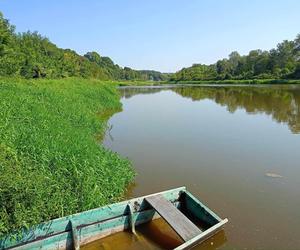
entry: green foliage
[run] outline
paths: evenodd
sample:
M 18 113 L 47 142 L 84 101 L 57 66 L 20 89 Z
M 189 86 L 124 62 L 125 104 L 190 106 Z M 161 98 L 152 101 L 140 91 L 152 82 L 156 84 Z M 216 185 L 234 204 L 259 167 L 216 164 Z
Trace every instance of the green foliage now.
M 17 34 L 14 31 L 14 27 L 10 25 L 8 21 L 4 19 L 0 11 L 0 76 L 20 76 L 26 78 L 52 78 L 75 77 L 92 78 L 104 80 L 162 80 L 166 76 L 160 72 L 148 71 L 139 71 L 127 68 L 122 68 L 116 64 L 108 57 L 103 57 L 95 52 L 89 52 L 82 56 L 69 49 L 61 49 L 47 39 L 36 32 L 28 32 Z
M 98 142 L 96 138 L 105 131 L 107 114 L 121 108 L 118 95 L 113 84 L 105 84 L 95 80 L 87 80 L 71 78 L 62 80 L 26 80 L 0 79 L 0 174 L 0 235 L 47 220 L 100 206 L 117 200 L 121 196 L 134 175 L 128 160 L 122 159 L 116 154 L 105 149 Z
M 209 66 L 201 64 L 194 64 L 192 67 L 188 68 L 184 68 L 180 71 L 175 74 L 175 79 L 178 81 L 205 80 L 211 80 L 216 78 L 217 74 L 216 67 L 215 69 L 214 65 L 209 65 Z
M 138 80 L 151 81 L 165 81 L 169 79 L 171 74 L 158 72 L 159 71 L 149 70 L 139 70 L 140 76 Z
M 8 20 L 4 19 L 2 14 L 0 11 L 0 56 L 4 56 L 7 51 L 12 39 L 14 30 L 14 27 L 9 24 Z
M 230 54 L 228 59 L 222 59 L 211 65 L 196 64 L 191 67 L 182 69 L 174 74 L 171 78 L 172 81 L 196 81 L 219 80 L 224 80 L 263 79 L 300 79 L 299 73 L 300 53 L 300 33 L 295 40 L 291 41 L 286 40 L 278 44 L 276 49 L 273 49 L 269 51 L 255 50 L 250 51 L 248 55 L 242 56 L 237 52 L 233 52 Z

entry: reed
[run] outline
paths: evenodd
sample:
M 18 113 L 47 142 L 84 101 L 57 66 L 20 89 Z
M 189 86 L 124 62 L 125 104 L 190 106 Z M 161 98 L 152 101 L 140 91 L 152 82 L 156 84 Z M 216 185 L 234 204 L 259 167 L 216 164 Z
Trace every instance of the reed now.
M 127 186 L 134 176 L 134 172 L 129 161 L 104 148 L 97 139 L 106 130 L 107 113 L 121 109 L 121 105 L 117 91 L 114 84 L 91 80 L 71 78 L 60 80 L 38 80 L 0 79 L 0 213 L 0 235 L 51 219 L 97 207 L 119 200 Z

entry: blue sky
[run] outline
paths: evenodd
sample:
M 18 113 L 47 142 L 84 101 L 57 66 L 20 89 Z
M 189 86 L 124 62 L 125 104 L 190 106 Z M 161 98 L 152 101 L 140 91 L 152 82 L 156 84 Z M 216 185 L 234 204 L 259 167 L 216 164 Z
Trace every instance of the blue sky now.
M 6 17 L 17 27 L 17 31 L 21 32 L 29 30 L 38 31 L 62 48 L 70 48 L 82 54 L 88 51 L 96 51 L 102 55 L 109 56 L 117 63 L 122 66 L 127 66 L 137 69 L 153 69 L 168 72 L 173 72 L 196 63 L 213 63 L 219 59 L 227 57 L 230 52 L 236 50 L 242 54 L 246 54 L 253 49 L 271 49 L 284 39 L 294 39 L 297 33 L 300 33 L 300 0 L 294 0 L 190 0 L 69 0 L 0 0 L 0 9 Z

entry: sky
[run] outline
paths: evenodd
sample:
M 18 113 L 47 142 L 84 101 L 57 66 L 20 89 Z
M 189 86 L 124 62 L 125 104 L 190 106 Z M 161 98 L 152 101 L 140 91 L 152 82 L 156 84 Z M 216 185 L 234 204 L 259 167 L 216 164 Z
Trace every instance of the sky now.
M 0 0 L 0 10 L 11 23 L 15 25 L 18 32 L 31 31 L 37 31 L 62 48 L 70 48 L 82 55 L 89 51 L 97 51 L 100 55 L 111 57 L 113 61 L 121 66 L 126 66 L 136 69 L 151 69 L 166 72 L 173 72 L 196 63 L 210 64 L 228 56 L 233 51 L 237 51 L 243 55 L 254 49 L 269 50 L 285 39 L 293 40 L 300 31 L 300 0 L 294 0 L 150 0 L 51 0 L 47 1 L 39 0 Z

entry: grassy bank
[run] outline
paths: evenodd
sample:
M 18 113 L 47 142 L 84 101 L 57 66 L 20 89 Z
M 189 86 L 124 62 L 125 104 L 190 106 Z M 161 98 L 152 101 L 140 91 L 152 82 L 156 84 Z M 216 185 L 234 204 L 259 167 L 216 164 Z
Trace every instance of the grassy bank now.
M 187 84 L 191 84 L 189 85 L 196 84 L 300 84 L 300 79 L 248 79 L 244 80 L 202 80 L 180 81 L 123 81 L 117 82 L 118 86 L 160 86 L 166 85 Z
M 300 79 L 293 80 L 291 79 L 249 79 L 245 80 L 209 80 L 181 81 L 170 81 L 167 83 L 172 84 L 300 84 Z
M 118 200 L 134 176 L 130 163 L 116 154 L 104 149 L 97 140 L 106 127 L 107 113 L 121 109 L 118 94 L 113 84 L 104 83 L 94 80 L 71 79 L 57 80 L 32 80 L 0 79 L 0 213 L 0 236 L 4 234 L 23 227 L 27 227 L 40 222 L 96 207 Z
M 123 86 L 121 87 L 126 86 L 154 86 L 166 84 L 169 82 L 167 81 L 119 81 L 118 84 L 118 86 Z

